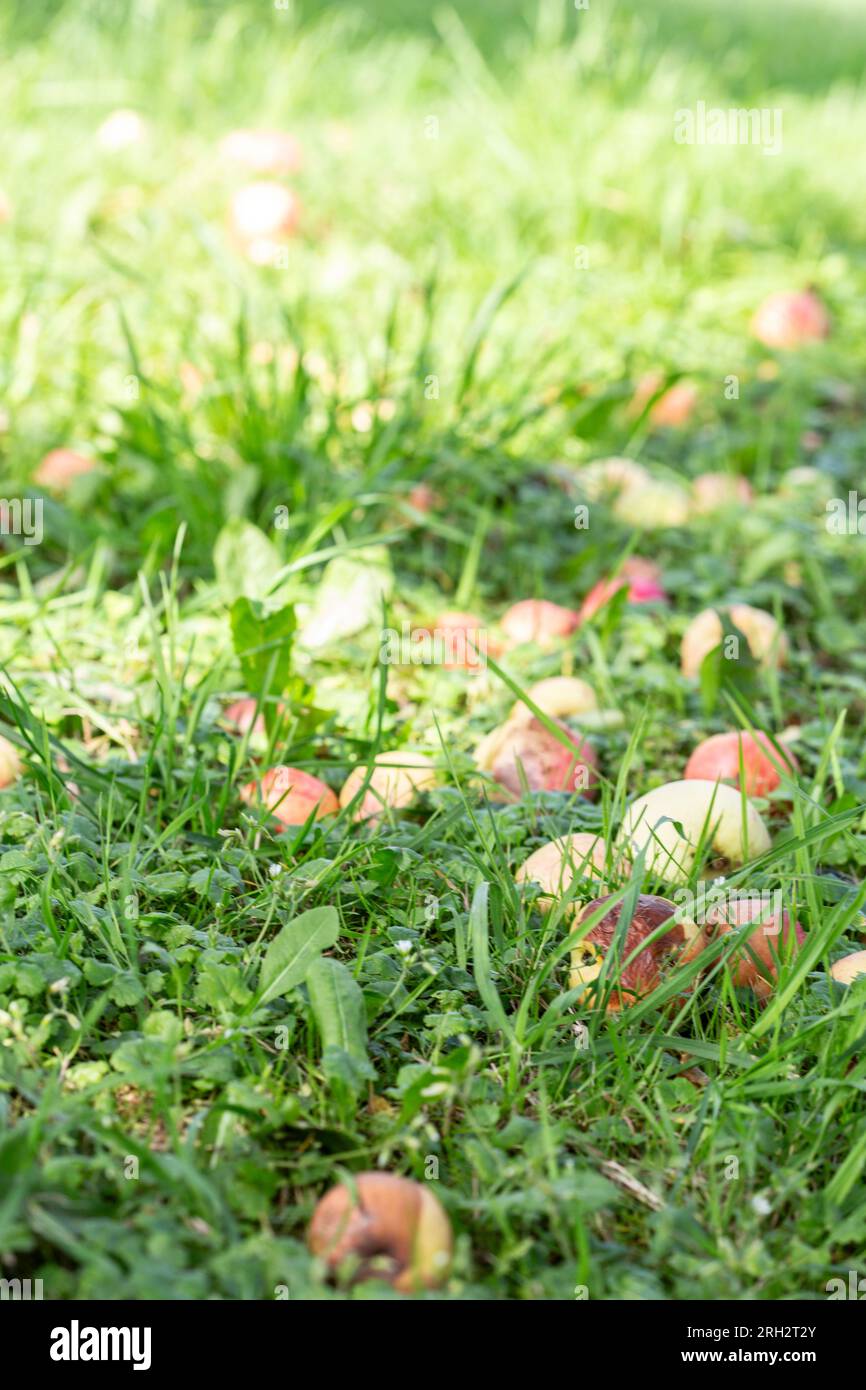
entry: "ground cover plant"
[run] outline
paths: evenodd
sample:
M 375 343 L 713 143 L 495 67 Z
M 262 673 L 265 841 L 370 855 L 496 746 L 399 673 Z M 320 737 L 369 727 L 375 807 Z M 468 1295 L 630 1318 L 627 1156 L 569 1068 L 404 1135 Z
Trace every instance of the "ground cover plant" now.
M 866 1230 L 866 981 L 852 957 L 866 946 L 864 343 L 862 11 L 832 0 L 819 27 L 806 4 L 626 3 L 425 6 L 15 0 L 4 7 L 0 450 L 0 1278 L 42 1280 L 47 1298 L 820 1299 L 862 1265 Z M 687 132 L 700 104 L 768 116 L 716 145 Z

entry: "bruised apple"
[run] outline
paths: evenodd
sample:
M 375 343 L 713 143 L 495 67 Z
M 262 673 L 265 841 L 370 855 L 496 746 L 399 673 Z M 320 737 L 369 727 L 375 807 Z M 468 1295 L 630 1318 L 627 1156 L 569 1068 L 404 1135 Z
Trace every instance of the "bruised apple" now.
M 476 765 L 491 776 L 502 790 L 498 799 L 519 799 L 524 793 L 524 786 L 531 792 L 546 791 L 569 791 L 592 797 L 598 780 L 598 757 L 592 745 L 559 721 L 555 721 L 567 739 L 565 744 L 534 717 L 527 721 L 510 720 L 492 731 L 477 748 L 475 756 Z
M 618 962 L 611 962 L 606 979 L 613 985 L 607 1005 L 608 1012 L 619 1011 L 651 993 L 660 982 L 662 968 L 667 960 L 682 948 L 687 938 L 686 928 L 679 922 L 673 922 L 653 939 L 649 940 L 677 911 L 676 905 L 668 899 L 653 895 L 639 894 L 632 915 L 619 947 Z M 612 946 L 623 908 L 623 901 L 617 901 L 611 907 L 571 951 L 570 988 L 593 983 L 601 973 L 605 959 Z M 587 921 L 611 899 L 608 895 L 592 901 L 582 911 L 578 923 Z
M 707 911 L 706 921 L 694 938 L 683 958 L 685 963 L 697 957 L 713 942 L 739 929 L 750 928 L 744 931 L 743 939 L 733 952 L 725 967 L 736 987 L 750 987 L 758 998 L 764 1000 L 770 995 L 777 980 L 780 961 L 798 952 L 805 943 L 806 935 L 800 924 L 793 920 L 787 911 L 774 912 L 769 904 L 760 897 L 732 899 Z
M 351 1183 L 334 1186 L 318 1203 L 309 1226 L 308 1243 L 311 1253 L 324 1261 L 331 1276 L 344 1268 L 354 1284 L 372 1278 L 386 1279 L 397 1291 L 406 1293 L 425 1288 L 435 1288 L 446 1280 L 451 1263 L 453 1239 L 449 1219 L 430 1186 L 389 1173 L 367 1172 L 354 1175 Z
M 338 812 L 339 804 L 333 791 L 320 779 L 299 769 L 281 765 L 267 770 L 259 781 L 252 782 L 243 787 L 240 793 L 241 799 L 247 804 L 264 806 L 285 826 L 304 825 L 313 813 L 316 819 Z
M 742 757 L 744 780 L 742 788 L 749 797 L 765 797 L 781 785 L 780 768 L 792 775 L 798 771 L 797 761 L 789 750 L 778 751 L 767 735 L 759 731 L 755 733 L 732 731 L 711 736 L 698 745 L 689 758 L 684 774 L 685 780 L 698 779 L 728 782 L 740 788 L 740 761 Z

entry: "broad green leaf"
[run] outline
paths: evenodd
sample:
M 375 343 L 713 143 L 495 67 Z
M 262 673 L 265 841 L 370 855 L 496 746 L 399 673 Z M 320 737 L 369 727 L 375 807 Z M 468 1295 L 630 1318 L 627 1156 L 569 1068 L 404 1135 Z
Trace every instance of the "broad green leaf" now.
M 290 605 L 271 613 L 266 613 L 260 604 L 242 596 L 232 604 L 230 618 L 234 647 L 240 663 L 244 683 L 249 693 L 259 698 L 266 694 L 280 696 L 288 684 L 291 669 L 292 639 L 296 625 L 294 610 Z M 276 710 L 266 705 L 264 714 L 276 715 Z
M 324 1058 L 329 1062 L 329 1074 L 343 1080 L 355 1091 L 372 1070 L 368 1060 L 366 1013 L 362 991 L 350 972 L 343 964 L 331 958 L 319 958 L 308 968 L 306 981 L 312 1009 L 322 1040 Z M 338 1062 L 341 1053 L 357 1064 L 357 1070 L 345 1067 Z
M 387 598 L 393 588 L 393 576 L 386 547 L 372 546 L 355 556 L 338 556 L 326 566 L 309 616 L 303 627 L 301 639 L 305 647 L 317 649 L 381 623 L 383 598 Z
M 285 925 L 269 945 L 262 964 L 259 982 L 261 992 L 259 1003 L 264 1004 L 284 994 L 302 982 L 311 966 L 323 951 L 335 945 L 339 936 L 339 919 L 335 907 L 323 906 L 304 912 Z
M 213 562 L 219 588 L 227 602 L 231 602 L 241 596 L 253 599 L 265 599 L 282 567 L 282 563 L 278 550 L 265 534 L 251 522 L 236 518 L 227 522 L 218 535 L 213 549 Z

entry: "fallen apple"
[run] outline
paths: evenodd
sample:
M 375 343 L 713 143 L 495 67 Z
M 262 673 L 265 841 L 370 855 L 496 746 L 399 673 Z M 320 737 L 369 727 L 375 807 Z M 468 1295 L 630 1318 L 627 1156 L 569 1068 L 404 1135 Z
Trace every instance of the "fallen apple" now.
M 581 605 L 579 616 L 582 624 L 588 620 L 607 603 L 623 586 L 628 588 L 628 601 L 637 604 L 665 600 L 667 596 L 660 583 L 660 569 L 654 562 L 635 557 L 629 557 L 624 561 L 619 573 L 609 578 L 600 580 L 588 592 Z
M 735 986 L 751 988 L 759 999 L 767 999 L 777 980 L 780 961 L 797 952 L 805 943 L 806 935 L 799 923 L 795 922 L 787 911 L 773 912 L 767 902 L 760 897 L 746 898 L 737 897 L 707 911 L 706 921 L 692 941 L 683 957 L 684 963 L 697 957 L 716 939 L 753 923 L 725 966 Z
M 620 494 L 614 505 L 613 511 L 617 519 L 632 527 L 644 530 L 652 530 L 682 526 L 688 522 L 690 509 L 688 491 L 678 484 L 662 480 L 652 480 L 647 484 L 630 488 Z
M 577 478 L 579 486 L 590 500 L 598 500 L 649 485 L 652 481 L 651 474 L 644 466 L 626 457 L 609 457 L 594 462 L 580 469 Z
M 413 639 L 429 642 L 432 660 L 446 669 L 478 670 L 486 666 L 486 656 L 489 650 L 494 654 L 498 651 L 498 645 L 490 640 L 489 630 L 483 619 L 474 613 L 457 610 L 446 610 L 426 627 L 413 630 Z
M 230 704 L 223 712 L 223 718 L 234 730 L 243 735 L 250 731 L 257 735 L 264 734 L 266 730 L 264 716 L 257 701 L 251 697 L 246 697 Z
M 227 134 L 220 143 L 219 150 L 223 158 L 259 174 L 285 175 L 297 172 L 302 165 L 302 153 L 300 144 L 296 138 L 284 131 L 265 129 L 238 129 Z
M 407 501 L 417 512 L 426 515 L 440 508 L 444 505 L 441 495 L 425 482 L 419 482 L 412 487 L 407 496 Z
M 776 349 L 789 350 L 824 339 L 830 334 L 830 320 L 824 305 L 813 291 L 782 291 L 771 294 L 759 307 L 752 320 L 751 327 L 753 335 L 766 346 Z
M 251 260 L 258 264 L 271 263 L 280 247 L 296 230 L 300 215 L 300 202 L 291 190 L 278 183 L 262 180 L 247 185 L 236 192 L 231 202 L 230 213 L 231 229 L 237 241 Z
M 66 448 L 59 448 L 50 451 L 43 457 L 34 474 L 34 483 L 48 491 L 59 493 L 67 491 L 77 478 L 91 472 L 97 466 L 94 459 L 77 451 Z
M 591 798 L 598 780 L 598 757 L 591 743 L 559 721 L 555 721 L 568 740 L 567 746 L 543 725 L 536 717 L 526 720 L 510 720 L 487 735 L 476 750 L 475 761 L 480 770 L 488 772 L 507 795 L 498 799 L 519 799 L 523 794 L 525 784 L 529 791 L 572 791 Z
M 437 774 L 428 754 L 404 749 L 400 749 L 378 754 L 375 762 L 371 778 L 363 797 L 353 813 L 355 821 L 379 817 L 386 808 L 399 809 L 410 806 L 421 792 L 431 789 L 437 784 Z M 343 808 L 348 807 L 358 794 L 367 776 L 367 768 L 359 766 L 353 769 L 341 790 L 339 800 Z
M 611 1013 L 633 1004 L 653 991 L 659 983 L 661 966 L 687 941 L 687 927 L 679 922 L 674 922 L 651 941 L 647 940 L 677 912 L 676 904 L 663 897 L 639 894 L 619 949 L 618 962 L 609 969 L 608 978 L 613 985 L 606 1008 Z M 570 987 L 574 988 L 591 983 L 599 978 L 617 930 L 623 907 L 621 899 L 611 907 L 571 951 Z M 608 895 L 594 900 L 583 909 L 577 925 L 586 921 L 611 899 Z
M 11 785 L 22 775 L 22 765 L 16 746 L 4 737 L 0 736 L 0 788 L 5 788 Z
M 721 472 L 708 472 L 697 475 L 692 484 L 692 509 L 698 515 L 707 515 L 728 507 L 747 506 L 753 498 L 754 493 L 749 481 L 740 475 Z
M 506 611 L 501 620 L 501 629 L 511 643 L 519 645 L 533 643 L 541 647 L 548 647 L 572 633 L 579 624 L 579 616 L 575 611 L 548 600 L 529 599 L 516 602 Z
M 317 820 L 339 811 L 339 804 L 333 791 L 318 778 L 299 769 L 280 764 L 266 771 L 260 779 L 249 783 L 241 789 L 240 796 L 246 804 L 263 805 L 285 826 L 303 825 L 314 812 Z
M 721 783 L 695 779 L 676 781 L 661 786 L 638 798 L 627 810 L 620 833 L 619 841 L 623 854 L 631 860 L 645 849 L 647 869 L 669 883 L 681 883 L 689 880 L 699 844 L 703 844 L 717 856 L 733 864 L 741 864 L 751 857 L 763 854 L 770 848 L 770 838 L 760 814 L 742 794 Z
M 719 780 L 740 787 L 740 762 L 741 756 L 745 781 L 743 789 L 749 797 L 765 797 L 781 785 L 780 768 L 792 775 L 798 771 L 798 763 L 789 750 L 777 751 L 769 737 L 759 730 L 755 733 L 732 731 L 711 736 L 698 745 L 690 756 L 684 772 L 684 779 Z
M 847 955 L 835 961 L 831 967 L 830 974 L 836 982 L 846 986 L 852 984 L 855 980 L 866 977 L 866 950 L 862 950 Z
M 649 418 L 651 424 L 661 427 L 678 427 L 688 422 L 697 403 L 698 391 L 694 383 L 681 379 L 659 395 L 650 409 Z M 633 418 L 641 415 L 652 398 L 660 392 L 665 382 L 665 374 L 656 369 L 643 375 L 638 382 L 627 412 Z
M 381 1278 L 403 1293 L 440 1286 L 448 1276 L 452 1255 L 453 1240 L 449 1218 L 430 1187 L 403 1177 L 379 1172 L 365 1172 L 353 1176 L 352 1183 L 335 1186 L 318 1202 L 308 1229 L 308 1245 L 313 1255 L 323 1260 L 332 1276 L 345 1266 L 354 1284 L 372 1278 Z
M 553 840 L 534 851 L 515 873 L 516 883 L 534 882 L 539 884 L 543 891 L 538 901 L 547 907 L 563 896 L 569 889 L 574 877 L 600 880 L 603 876 L 606 862 L 606 846 L 602 836 L 589 833 L 575 833 L 564 838 Z
M 110 153 L 120 152 L 142 142 L 146 136 L 147 128 L 143 118 L 134 110 L 123 108 L 111 112 L 98 128 L 96 135 L 97 144 L 102 149 Z
M 753 657 L 763 668 L 783 666 L 787 655 L 787 641 L 775 618 L 763 610 L 741 603 L 722 609 L 729 617 L 732 623 L 745 637 Z M 688 626 L 681 642 L 681 669 L 684 676 L 691 678 L 696 677 L 706 656 L 723 641 L 724 631 L 721 618 L 715 609 L 706 609 L 697 615 Z
M 566 676 L 556 676 L 539 680 L 528 689 L 527 696 L 543 713 L 554 719 L 565 719 L 596 711 L 599 706 L 594 692 L 586 682 L 578 678 Z M 513 706 L 508 719 L 520 723 L 530 723 L 535 717 L 529 706 L 520 699 Z

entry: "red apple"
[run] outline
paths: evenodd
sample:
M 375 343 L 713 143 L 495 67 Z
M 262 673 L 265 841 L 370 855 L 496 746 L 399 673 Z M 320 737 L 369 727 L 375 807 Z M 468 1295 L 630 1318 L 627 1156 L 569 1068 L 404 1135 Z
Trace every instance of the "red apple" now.
M 49 452 L 43 457 L 34 474 L 34 480 L 40 487 L 60 493 L 66 492 L 76 478 L 90 472 L 97 466 L 94 459 L 74 450 L 66 448 L 59 448 Z
M 690 756 L 684 774 L 684 780 L 698 779 L 728 782 L 740 789 L 740 749 L 746 785 L 742 788 L 749 797 L 764 797 L 782 784 L 778 766 L 787 764 L 792 774 L 798 771 L 797 761 L 790 751 L 778 752 L 767 735 L 759 731 L 755 733 L 731 731 L 712 736 L 698 745 Z
M 586 622 L 623 587 L 628 586 L 628 601 L 637 604 L 665 600 L 667 596 L 660 584 L 660 570 L 653 562 L 630 556 L 624 563 L 619 574 L 597 582 L 585 597 L 579 611 L 580 622 Z
M 683 956 L 684 963 L 698 956 L 714 940 L 750 923 L 754 924 L 728 962 L 727 968 L 736 987 L 751 987 L 758 998 L 764 1000 L 770 995 L 778 975 L 779 958 L 789 952 L 796 954 L 805 943 L 806 934 L 800 924 L 792 920 L 788 912 L 774 913 L 766 902 L 758 898 L 736 898 L 710 910 L 705 924 L 692 941 Z
M 677 911 L 675 903 L 661 897 L 639 894 L 632 915 L 619 948 L 619 970 L 609 969 L 608 980 L 619 987 L 611 990 L 607 1005 L 608 1012 L 614 1012 L 630 1006 L 653 991 L 660 982 L 660 969 L 668 958 L 684 944 L 687 935 L 682 924 L 674 923 L 646 945 L 642 945 Z M 623 904 L 620 900 L 610 908 L 571 952 L 570 987 L 575 988 L 598 978 L 617 931 Z M 609 894 L 591 902 L 583 909 L 579 921 L 586 921 L 611 899 Z M 635 957 L 628 963 L 633 952 Z
M 314 811 L 316 819 L 338 812 L 339 804 L 336 795 L 324 782 L 312 775 L 296 768 L 280 765 L 266 771 L 259 781 L 251 782 L 242 788 L 240 795 L 244 803 L 256 805 L 263 804 L 285 826 L 303 825 Z
M 504 790 L 509 801 L 523 795 L 524 781 L 530 791 L 569 791 L 592 797 L 598 780 L 598 757 L 590 742 L 560 721 L 554 721 L 567 736 L 568 745 L 564 744 L 535 717 L 528 720 L 510 720 L 487 735 L 476 751 L 475 762 L 480 769 L 489 773 Z
M 829 335 L 830 323 L 826 309 L 818 296 L 811 291 L 782 291 L 770 295 L 759 307 L 753 318 L 751 326 L 753 335 L 766 346 L 783 350 L 792 349 L 824 339 Z

